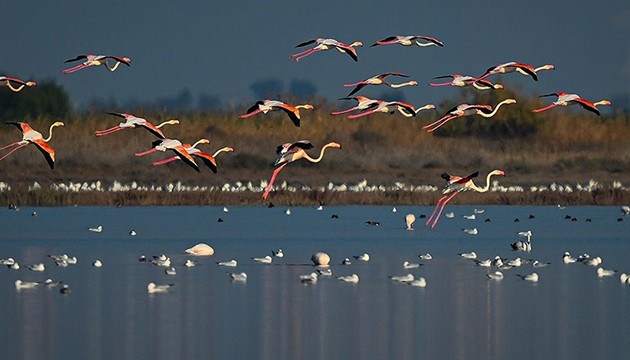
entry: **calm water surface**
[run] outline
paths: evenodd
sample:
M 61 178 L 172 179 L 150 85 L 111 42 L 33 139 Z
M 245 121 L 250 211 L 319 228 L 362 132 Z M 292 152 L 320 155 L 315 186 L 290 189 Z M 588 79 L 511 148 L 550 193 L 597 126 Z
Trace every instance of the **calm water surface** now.
M 630 358 L 630 286 L 620 284 L 618 273 L 612 278 L 598 278 L 594 267 L 580 264 L 564 265 L 560 259 L 564 251 L 603 257 L 603 267 L 630 273 L 630 216 L 619 222 L 619 207 L 541 207 L 485 206 L 475 221 L 461 217 L 473 213 L 473 206 L 448 206 L 456 218 L 441 219 L 436 229 L 430 232 L 419 218 L 414 232 L 404 230 L 404 214 L 431 214 L 428 207 L 399 207 L 395 214 L 390 207 L 342 206 L 317 211 L 309 207 L 291 208 L 291 216 L 285 214 L 286 207 L 230 207 L 227 213 L 220 207 L 124 207 L 22 208 L 18 211 L 0 211 L 0 258 L 14 257 L 23 267 L 19 270 L 0 268 L 0 357 L 7 359 L 255 359 L 509 359 Z M 515 276 L 535 271 L 530 265 L 504 271 L 504 281 L 487 281 L 486 270 L 456 254 L 475 250 L 481 259 L 497 256 L 532 258 L 553 264 L 538 270 L 540 281 L 534 285 Z M 334 276 L 358 273 L 361 282 L 354 285 L 323 277 L 314 285 L 301 284 L 297 275 L 311 273 L 310 255 L 320 250 L 330 254 Z M 48 278 L 68 283 L 72 293 L 62 296 L 57 288 L 15 289 L 14 280 L 42 281 Z M 213 257 L 196 259 L 198 266 L 186 269 L 184 249 L 205 241 L 217 250 Z M 137 261 L 140 255 L 149 256 L 168 253 L 178 271 L 175 276 L 165 275 L 163 268 Z M 417 288 L 392 282 L 388 276 L 410 273 L 427 278 L 427 288 Z M 532 230 L 532 253 L 512 252 L 509 243 L 519 240 L 516 231 Z M 249 257 L 262 256 L 282 247 L 286 256 L 270 265 L 255 264 Z M 47 255 L 64 253 L 78 257 L 78 264 L 58 268 Z M 168 294 L 147 294 L 146 285 L 150 282 L 176 284 Z M 368 252 L 371 261 L 342 267 L 341 259 Z M 225 271 L 247 272 L 247 283 L 231 283 Z M 25 265 L 42 262 L 47 266 L 43 274 L 27 270 Z M 420 269 L 403 270 L 404 260 L 425 263 Z M 218 267 L 215 261 L 238 260 L 238 268 Z M 465 235 L 460 229 L 477 227 L 477 236 Z M 434 260 L 420 261 L 417 254 L 431 252 Z M 86 229 L 101 224 L 104 232 L 94 234 Z M 102 269 L 90 266 L 96 258 L 104 262 Z M 366 220 L 381 221 L 379 227 L 365 226 Z M 128 235 L 133 228 L 138 236 Z M 568 214 L 578 221 L 565 219 Z

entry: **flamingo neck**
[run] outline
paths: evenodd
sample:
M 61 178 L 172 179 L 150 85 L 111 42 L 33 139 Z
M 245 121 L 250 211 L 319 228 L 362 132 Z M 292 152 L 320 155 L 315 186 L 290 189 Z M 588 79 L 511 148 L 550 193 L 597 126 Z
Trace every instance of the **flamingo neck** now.
M 171 124 L 176 124 L 175 120 L 170 120 L 166 121 L 156 126 L 156 128 L 160 128 L 164 126 L 164 125 Z
M 202 143 L 206 143 L 205 140 L 206 139 L 201 139 L 203 140 L 200 140 L 194 143 L 191 147 L 191 148 L 195 148 L 198 145 Z
M 502 101 L 496 105 L 496 106 L 492 112 L 488 114 L 478 111 L 478 114 L 484 117 L 489 118 L 495 115 L 501 106 L 507 103 L 508 100 L 507 99 L 503 101 Z
M 111 68 L 109 64 L 106 60 L 105 64 L 106 68 L 112 72 L 113 72 L 117 69 L 121 62 L 117 61 L 116 62 L 114 66 L 112 67 Z
M 470 185 L 469 188 L 470 188 L 478 192 L 479 192 L 483 193 L 488 191 L 490 187 L 490 180 L 493 175 L 496 175 L 492 172 L 488 174 L 486 178 L 486 183 L 484 187 L 480 188 L 473 183 L 475 182 L 470 181 Z
M 222 148 L 216 151 L 213 155 L 213 157 L 215 157 L 219 154 L 223 152 L 227 152 L 230 151 L 228 147 L 223 147 L 225 148 Z
M 49 136 L 45 139 L 42 141 L 48 142 L 50 141 L 53 135 L 53 131 L 54 127 L 59 126 L 56 124 L 52 124 L 49 129 Z
M 326 149 L 332 146 L 333 146 L 334 143 L 329 143 L 325 145 L 324 145 L 320 151 L 320 153 L 318 157 L 314 159 L 309 156 L 305 151 L 304 154 L 304 158 L 309 161 L 313 163 L 317 163 L 321 161 L 322 160 Z
M 410 81 L 408 82 L 397 84 L 387 84 L 392 88 L 398 88 L 406 86 L 416 85 L 417 83 L 414 81 Z
M 10 82 L 11 81 L 7 81 L 6 84 L 9 89 L 14 92 L 18 92 L 22 90 L 26 85 L 25 84 L 21 84 L 21 85 L 17 87 L 13 87 Z
M 432 46 L 437 46 L 437 45 L 431 42 L 423 43 L 420 42 L 416 40 L 415 42 L 417 46 L 423 47 Z
M 298 109 L 311 109 L 312 107 L 312 106 L 308 104 L 303 104 L 305 105 L 296 105 L 295 108 Z

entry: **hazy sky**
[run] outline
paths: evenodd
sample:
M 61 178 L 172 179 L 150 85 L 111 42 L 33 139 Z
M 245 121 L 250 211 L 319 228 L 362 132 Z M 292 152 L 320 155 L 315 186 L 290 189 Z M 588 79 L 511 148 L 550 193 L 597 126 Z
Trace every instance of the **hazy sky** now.
M 202 93 L 221 96 L 228 103 L 241 103 L 253 100 L 250 84 L 260 79 L 275 78 L 285 81 L 285 87 L 294 79 L 311 81 L 317 86 L 318 94 L 333 100 L 348 93 L 341 83 L 357 81 L 385 71 L 404 71 L 422 84 L 418 88 L 405 89 L 406 99 L 418 105 L 443 100 L 454 93 L 454 89 L 432 88 L 426 85 L 434 76 L 452 73 L 480 75 L 490 66 L 509 61 L 525 62 L 535 66 L 552 63 L 557 70 L 541 73 L 539 83 L 518 74 L 507 75 L 502 82 L 507 85 L 521 85 L 538 94 L 560 91 L 574 92 L 595 101 L 605 98 L 629 98 L 630 89 L 630 0 L 524 1 L 501 2 L 497 1 L 283 1 L 279 0 L 193 1 L 154 0 L 150 1 L 112 0 L 101 2 L 80 0 L 46 1 L 3 0 L 0 4 L 4 24 L 0 68 L 5 74 L 27 79 L 53 78 L 67 89 L 74 103 L 83 105 L 93 98 L 143 101 L 172 96 L 187 87 L 196 96 Z M 357 64 L 346 55 L 331 51 L 316 54 L 297 63 L 287 59 L 298 43 L 318 37 L 332 37 L 344 42 L 363 41 Z M 88 69 L 69 75 L 60 74 L 64 60 L 86 53 L 118 55 L 132 57 L 132 66 L 111 73 L 101 68 Z M 445 48 L 388 46 L 369 48 L 371 42 L 396 34 L 419 34 L 433 36 L 445 42 Z M 379 89 L 365 92 L 368 96 L 384 90 Z

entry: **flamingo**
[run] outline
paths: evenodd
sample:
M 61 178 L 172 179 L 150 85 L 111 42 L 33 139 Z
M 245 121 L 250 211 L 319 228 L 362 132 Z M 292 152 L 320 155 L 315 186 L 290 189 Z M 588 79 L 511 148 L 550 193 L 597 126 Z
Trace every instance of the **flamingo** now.
M 192 167 L 195 171 L 200 172 L 199 168 L 190 154 L 186 150 L 183 145 L 179 140 L 173 139 L 163 139 L 161 140 L 155 140 L 152 144 L 153 147 L 149 150 L 135 154 L 135 156 L 143 156 L 152 153 L 156 151 L 160 151 L 164 152 L 168 150 L 172 150 L 176 155 L 188 165 Z M 216 162 L 215 167 L 216 169 Z
M 489 81 L 485 80 L 479 80 L 471 76 L 467 76 L 458 74 L 448 74 L 450 75 L 445 75 L 434 77 L 436 79 L 450 78 L 453 79 L 449 82 L 437 83 L 432 82 L 428 84 L 435 87 L 442 86 L 457 86 L 459 87 L 472 86 L 478 90 L 499 89 L 503 89 L 503 86 L 500 84 L 494 84 Z
M 332 112 L 331 115 L 340 115 L 348 113 L 353 111 L 360 110 L 365 110 L 377 105 L 378 105 L 379 100 L 372 99 L 362 96 L 357 96 L 353 97 L 348 97 L 338 99 L 340 100 L 355 100 L 359 103 L 356 106 L 342 111 Z
M 0 83 L 4 82 L 7 87 L 13 92 L 17 92 L 21 91 L 24 87 L 33 87 L 37 85 L 36 82 L 32 81 L 24 81 L 20 79 L 11 77 L 4 76 L 0 76 Z M 18 86 L 13 86 L 12 83 L 16 83 L 17 85 Z
M 388 102 L 386 101 L 378 100 L 377 104 L 365 111 L 361 112 L 357 114 L 349 115 L 347 119 L 353 119 L 365 116 L 372 114 L 382 112 L 380 113 L 400 111 L 402 114 L 402 110 L 398 110 L 398 109 L 402 108 L 406 110 L 408 114 L 415 117 L 416 115 L 416 111 L 413 105 L 408 103 L 397 101 L 392 101 Z M 391 106 L 396 106 L 395 110 L 390 109 Z
M 64 126 L 64 122 L 56 122 L 51 125 L 49 129 L 49 136 L 44 139 L 42 134 L 31 127 L 28 123 L 22 122 L 9 122 L 5 123 L 14 125 L 20 129 L 23 135 L 22 141 L 15 142 L 0 148 L 0 150 L 3 150 L 13 146 L 16 146 L 1 158 L 0 161 L 2 160 L 20 148 L 24 147 L 30 143 L 35 145 L 43 154 L 51 169 L 54 169 L 55 157 L 55 152 L 48 144 L 52 137 L 53 133 L 53 128 L 60 126 Z
M 493 170 L 486 176 L 486 185 L 480 188 L 471 180 L 479 175 L 478 171 L 465 177 L 452 176 L 445 172 L 440 176 L 448 182 L 442 192 L 444 194 L 438 201 L 431 215 L 425 223 L 426 227 L 433 220 L 431 227 L 432 230 L 436 225 L 446 204 L 454 197 L 461 192 L 472 190 L 481 193 L 488 192 L 490 185 L 490 178 L 496 175 L 505 176 L 505 172 L 502 170 Z
M 548 110 L 557 106 L 566 106 L 578 104 L 584 108 L 584 109 L 594 113 L 599 116 L 600 112 L 597 106 L 602 105 L 611 105 L 611 102 L 608 100 L 601 100 L 594 103 L 588 100 L 582 98 L 576 94 L 571 94 L 563 92 L 550 93 L 552 94 L 541 95 L 540 97 L 557 96 L 558 98 L 555 102 L 545 107 L 533 110 L 536 113 Z
M 294 143 L 286 143 L 278 146 L 276 152 L 278 156 L 273 166 L 277 166 L 273 173 L 269 183 L 264 192 L 263 199 L 267 198 L 269 193 L 272 189 L 274 182 L 278 174 L 284 167 L 290 163 L 301 159 L 305 159 L 312 163 L 317 163 L 321 161 L 327 148 L 336 148 L 340 149 L 341 145 L 335 142 L 330 142 L 324 145 L 321 149 L 318 158 L 313 158 L 308 155 L 305 150 L 311 149 L 314 147 L 310 141 L 306 140 L 301 140 Z
M 290 55 L 289 58 L 298 61 L 310 55 L 320 51 L 324 51 L 334 49 L 338 50 L 339 52 L 348 54 L 354 61 L 358 61 L 358 56 L 355 47 L 359 47 L 363 45 L 359 40 L 349 45 L 330 38 L 316 38 L 296 45 L 296 47 L 300 47 L 312 44 L 317 43 L 317 45 L 310 49 Z
M 406 107 L 398 106 L 398 110 L 403 116 L 408 117 L 412 117 L 418 114 L 418 112 L 422 111 L 423 110 L 427 110 L 436 109 L 435 105 L 431 104 L 427 104 L 414 110 L 413 113 L 409 112 L 407 108 Z
M 108 70 L 112 72 L 116 70 L 121 63 L 127 66 L 131 66 L 131 59 L 127 57 L 123 57 L 108 55 L 98 55 L 87 54 L 83 55 L 79 55 L 75 58 L 66 60 L 65 63 L 77 61 L 82 60 L 86 60 L 80 64 L 70 68 L 61 71 L 65 74 L 69 74 L 88 67 L 95 66 L 105 65 Z M 108 60 L 112 59 L 116 61 L 115 65 L 113 67 L 109 65 Z
M 118 125 L 108 129 L 102 130 L 98 130 L 95 132 L 96 136 L 103 136 L 108 135 L 114 132 L 130 128 L 134 128 L 140 126 L 146 129 L 152 133 L 156 136 L 161 139 L 165 139 L 166 138 L 160 128 L 165 125 L 170 125 L 179 124 L 179 121 L 175 119 L 168 120 L 158 125 L 154 125 L 145 119 L 136 116 L 131 114 L 123 113 L 108 112 L 108 114 L 123 118 L 125 119 L 125 122 L 122 122 Z
M 391 36 L 381 40 L 375 42 L 371 47 L 382 45 L 399 44 L 403 46 L 407 46 L 416 45 L 422 47 L 432 46 L 436 46 L 443 47 L 444 45 L 441 41 L 433 37 L 418 35 L 402 36 L 404 35 L 398 35 L 394 36 Z M 416 39 L 421 39 L 427 41 L 426 43 L 421 43 Z
M 410 81 L 398 84 L 391 84 L 385 81 L 385 78 L 389 76 L 397 76 L 402 77 L 409 78 L 409 76 L 405 74 L 397 72 L 387 72 L 369 78 L 361 81 L 349 84 L 344 84 L 343 87 L 356 87 L 346 96 L 351 96 L 360 90 L 364 87 L 368 85 L 386 85 L 392 88 L 398 88 L 406 86 L 417 86 L 419 82 L 415 81 Z
M 433 132 L 447 122 L 453 119 L 465 116 L 474 115 L 480 115 L 486 118 L 494 116 L 500 107 L 505 104 L 512 104 L 516 103 L 516 99 L 505 99 L 497 104 L 494 109 L 489 105 L 477 105 L 461 104 L 447 111 L 447 112 L 443 117 L 432 123 L 424 126 L 421 128 L 427 130 L 427 132 Z
M 205 139 L 201 139 L 192 145 L 188 144 L 183 144 L 183 146 L 190 155 L 196 156 L 202 159 L 207 166 L 215 173 L 217 172 L 216 164 L 216 160 L 217 155 L 223 152 L 232 152 L 235 150 L 230 147 L 224 147 L 217 150 L 212 156 L 197 149 L 196 146 L 203 143 L 209 143 L 209 140 Z M 158 161 L 152 163 L 153 166 L 157 166 L 172 162 L 180 159 L 177 155 L 172 157 Z
M 551 70 L 555 69 L 555 66 L 550 64 L 545 65 L 535 68 L 532 66 L 527 64 L 516 62 L 509 62 L 497 65 L 488 69 L 484 74 L 476 80 L 481 80 L 491 75 L 500 73 L 503 74 L 513 72 L 518 72 L 522 74 L 527 76 L 531 76 L 535 81 L 538 81 L 537 72 L 543 70 Z
M 308 109 L 310 110 L 314 108 L 313 105 L 309 104 L 299 105 L 293 106 L 277 100 L 261 100 L 256 102 L 253 106 L 248 109 L 246 113 L 240 116 L 242 118 L 247 118 L 262 112 L 263 114 L 267 114 L 269 111 L 280 110 L 285 111 L 293 123 L 296 127 L 300 127 L 300 114 L 299 109 Z

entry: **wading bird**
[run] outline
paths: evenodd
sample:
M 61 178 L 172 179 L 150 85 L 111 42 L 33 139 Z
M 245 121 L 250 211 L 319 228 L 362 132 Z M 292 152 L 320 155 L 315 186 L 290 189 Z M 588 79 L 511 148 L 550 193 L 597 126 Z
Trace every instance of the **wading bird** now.
M 355 100 L 359 103 L 357 105 L 351 108 L 344 110 L 330 113 L 332 115 L 340 115 L 355 111 L 368 109 L 374 106 L 378 105 L 379 100 L 372 99 L 362 96 L 356 96 L 354 97 L 346 97 L 338 99 L 340 100 Z
M 183 145 L 179 140 L 173 139 L 163 139 L 161 140 L 157 140 L 152 143 L 152 149 L 142 152 L 134 154 L 137 156 L 142 156 L 158 151 L 164 152 L 168 150 L 172 150 L 176 155 L 188 165 L 192 167 L 195 171 L 200 172 L 199 168 L 190 154 L 186 150 Z
M 436 225 L 446 204 L 454 197 L 461 192 L 470 190 L 482 193 L 487 192 L 490 186 L 490 178 L 495 175 L 505 176 L 505 172 L 501 170 L 493 170 L 486 176 L 486 185 L 480 188 L 471 180 L 479 175 L 478 171 L 465 177 L 452 176 L 445 172 L 440 176 L 448 182 L 442 192 L 444 194 L 438 201 L 433 212 L 426 222 L 426 227 L 433 220 L 431 227 L 432 230 Z
M 154 125 L 145 119 L 137 117 L 135 115 L 123 113 L 108 112 L 108 114 L 123 118 L 125 119 L 125 122 L 122 122 L 118 125 L 108 129 L 102 130 L 98 130 L 95 132 L 96 136 L 103 136 L 108 135 L 114 132 L 126 129 L 133 128 L 140 126 L 146 129 L 152 133 L 156 136 L 161 139 L 165 139 L 166 138 L 160 128 L 165 125 L 170 125 L 179 124 L 179 121 L 175 119 L 168 120 L 158 125 Z
M 428 84 L 435 87 L 444 86 L 454 86 L 461 87 L 472 86 L 478 90 L 482 90 L 495 89 L 493 90 L 503 89 L 503 86 L 500 84 L 494 84 L 487 80 L 479 80 L 471 76 L 467 76 L 458 74 L 449 74 L 435 77 L 432 79 L 440 79 L 449 78 L 453 79 L 449 82 L 437 83 L 432 82 Z
M 319 38 L 311 40 L 296 45 L 296 47 L 301 47 L 316 43 L 317 45 L 310 49 L 290 55 L 289 58 L 298 61 L 308 56 L 317 52 L 335 49 L 342 53 L 348 54 L 354 61 L 358 61 L 358 56 L 355 48 L 363 45 L 361 42 L 357 41 L 349 45 L 330 38 Z
M 247 118 L 262 112 L 263 114 L 267 114 L 270 111 L 281 110 L 285 112 L 289 117 L 296 127 L 300 127 L 300 113 L 299 109 L 308 109 L 310 110 L 314 108 L 311 104 L 298 105 L 294 106 L 275 100 L 261 100 L 256 102 L 253 106 L 248 109 L 246 113 L 240 116 L 242 118 Z
M 407 46 L 416 45 L 421 47 L 432 46 L 436 46 L 443 47 L 444 45 L 441 41 L 433 37 L 426 36 L 420 35 L 411 35 L 407 36 L 399 35 L 391 36 L 381 40 L 375 42 L 371 47 L 376 46 L 383 45 L 398 44 L 403 46 Z M 417 40 L 420 39 L 427 41 L 427 42 L 422 43 Z
M 409 76 L 403 73 L 395 72 L 387 72 L 369 78 L 358 82 L 347 84 L 343 84 L 344 87 L 355 87 L 347 96 L 349 97 L 357 92 L 367 85 L 385 85 L 391 88 L 398 88 L 406 86 L 417 86 L 418 82 L 414 80 L 402 83 L 396 84 L 392 84 L 385 81 L 385 78 L 389 76 L 395 76 L 409 78 Z
M 478 115 L 487 118 L 494 116 L 500 107 L 505 104 L 512 104 L 516 103 L 516 99 L 505 99 L 496 105 L 493 111 L 492 105 L 477 105 L 461 104 L 447 111 L 447 113 L 441 118 L 434 122 L 424 126 L 421 128 L 431 133 L 449 121 L 463 116 Z
M 311 149 L 314 147 L 310 141 L 306 140 L 302 140 L 294 143 L 287 143 L 278 146 L 276 152 L 278 156 L 273 166 L 277 166 L 273 173 L 269 183 L 264 192 L 263 199 L 267 198 L 269 193 L 272 189 L 274 182 L 279 172 L 287 165 L 292 162 L 299 160 L 303 158 L 313 163 L 317 163 L 321 161 L 327 148 L 336 148 L 340 149 L 341 145 L 335 142 L 328 143 L 321 148 L 319 156 L 317 158 L 313 158 L 308 155 L 305 150 Z
M 600 113 L 596 106 L 603 105 L 611 105 L 611 102 L 608 100 L 601 100 L 597 102 L 592 102 L 588 100 L 582 98 L 576 94 L 571 94 L 563 92 L 558 92 L 539 96 L 541 97 L 556 96 L 559 98 L 551 104 L 545 107 L 533 110 L 536 113 L 548 110 L 557 106 L 568 106 L 577 104 L 581 106 L 585 109 L 598 115 L 599 117 Z
M 518 72 L 523 75 L 530 76 L 536 81 L 538 81 L 537 72 L 543 70 L 551 70 L 555 69 L 555 66 L 550 64 L 545 65 L 535 68 L 532 66 L 527 64 L 516 62 L 509 62 L 497 65 L 490 68 L 481 76 L 476 80 L 482 80 L 487 77 L 494 74 L 503 74 L 513 72 Z
M 127 66 L 131 66 L 131 59 L 127 57 L 123 57 L 108 55 L 98 55 L 87 54 L 83 55 L 79 55 L 72 59 L 66 60 L 65 63 L 67 63 L 82 60 L 86 60 L 80 64 L 70 68 L 61 71 L 65 74 L 69 74 L 83 69 L 88 67 L 104 65 L 108 70 L 112 72 L 116 70 L 121 63 Z M 108 62 L 109 59 L 116 61 L 115 66 L 110 66 Z
M 353 119 L 365 116 L 376 113 L 392 113 L 398 111 L 404 114 L 400 108 L 404 109 L 408 115 L 416 116 L 416 110 L 413 105 L 408 103 L 397 101 L 386 101 L 378 100 L 376 104 L 373 105 L 369 108 L 362 112 L 348 116 L 347 119 Z
M 0 83 L 4 83 L 10 90 L 14 92 L 18 92 L 20 91 L 25 87 L 32 87 L 37 85 L 36 82 L 32 81 L 24 81 L 20 79 L 11 77 L 4 76 L 0 76 Z M 15 86 L 12 84 L 16 84 Z
M 29 144 L 34 144 L 37 148 L 43 154 L 51 169 L 54 169 L 55 157 L 55 152 L 48 144 L 52 137 L 54 127 L 64 126 L 64 122 L 56 122 L 51 125 L 49 129 L 49 136 L 44 139 L 41 133 L 31 128 L 30 124 L 23 122 L 7 122 L 7 124 L 15 125 L 22 132 L 23 136 L 22 141 L 15 142 L 0 148 L 1 151 L 13 146 L 16 147 L 0 158 L 2 160 L 17 150 Z

